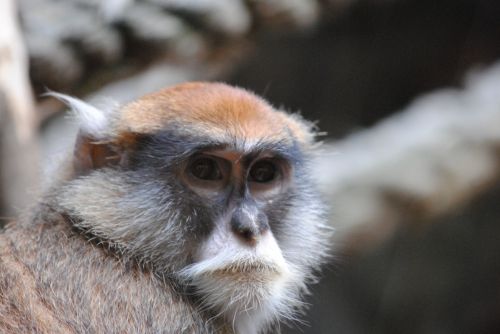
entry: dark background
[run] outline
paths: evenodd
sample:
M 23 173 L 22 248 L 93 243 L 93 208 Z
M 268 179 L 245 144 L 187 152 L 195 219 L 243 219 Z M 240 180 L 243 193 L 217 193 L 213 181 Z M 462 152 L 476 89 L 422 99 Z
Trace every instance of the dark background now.
M 301 111 L 309 118 L 319 120 L 320 127 L 332 137 L 338 138 L 354 130 L 372 125 L 378 120 L 397 111 L 421 93 L 448 86 L 458 86 L 462 81 L 465 73 L 472 68 L 488 64 L 500 57 L 500 3 L 494 0 L 486 1 L 444 0 L 405 1 L 360 1 L 341 16 L 325 20 L 317 30 L 292 34 L 284 32 L 276 33 L 262 32 L 258 38 L 258 48 L 228 78 L 229 82 L 253 89 L 277 105 L 282 105 L 293 111 Z

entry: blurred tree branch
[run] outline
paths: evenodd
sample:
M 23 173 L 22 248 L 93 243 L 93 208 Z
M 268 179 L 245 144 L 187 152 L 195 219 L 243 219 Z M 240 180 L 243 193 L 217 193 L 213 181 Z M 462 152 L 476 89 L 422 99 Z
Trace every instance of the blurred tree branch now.
M 500 178 L 500 62 L 487 69 L 469 74 L 464 89 L 442 89 L 419 97 L 399 113 L 383 120 L 371 128 L 351 135 L 344 139 L 324 145 L 322 154 L 315 163 L 315 174 L 331 208 L 331 223 L 337 230 L 334 242 L 336 246 L 356 252 L 368 250 L 386 241 L 401 227 L 418 229 L 435 217 L 458 210 L 474 197 L 497 184 Z
M 19 24 L 15 0 L 2 0 L 0 4 L 0 22 L 3 22 L 0 31 L 0 157 L 0 215 L 14 215 L 20 209 L 31 202 L 31 196 L 27 193 L 26 189 L 36 190 L 38 165 L 36 142 L 37 134 L 37 122 L 31 88 L 28 73 L 28 60 Z

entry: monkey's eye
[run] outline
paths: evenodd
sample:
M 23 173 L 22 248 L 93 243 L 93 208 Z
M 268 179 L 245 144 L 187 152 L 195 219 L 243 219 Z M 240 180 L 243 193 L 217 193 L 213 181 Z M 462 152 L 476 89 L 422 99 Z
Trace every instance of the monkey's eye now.
M 253 164 L 249 172 L 249 180 L 254 182 L 261 183 L 267 183 L 272 181 L 276 179 L 279 175 L 277 166 L 272 161 L 268 160 L 260 160 Z
M 191 174 L 197 179 L 210 181 L 221 180 L 223 176 L 219 167 L 218 163 L 213 159 L 209 157 L 204 156 L 196 159 L 189 165 L 188 169 Z

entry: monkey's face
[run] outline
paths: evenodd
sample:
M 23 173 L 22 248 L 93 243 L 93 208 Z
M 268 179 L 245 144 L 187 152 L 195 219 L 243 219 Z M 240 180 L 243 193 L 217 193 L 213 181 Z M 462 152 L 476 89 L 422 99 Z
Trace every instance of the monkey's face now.
M 177 245 L 177 252 L 188 255 L 176 271 L 180 279 L 189 283 L 203 296 L 205 303 L 235 312 L 255 307 L 268 301 L 277 302 L 288 289 L 287 284 L 295 283 L 296 268 L 285 258 L 281 247 L 286 247 L 286 234 L 299 232 L 298 226 L 289 217 L 295 202 L 300 199 L 302 176 L 305 168 L 303 155 L 294 140 L 283 141 L 261 138 L 255 141 L 242 140 L 233 136 L 209 138 L 194 134 L 192 130 L 172 128 L 138 138 L 134 150 L 127 158 L 128 173 L 133 173 L 146 184 L 156 183 L 161 190 L 153 205 L 161 207 L 161 203 L 167 203 L 172 206 L 165 217 L 160 219 L 170 226 L 165 238 L 182 236 L 182 243 L 177 240 L 171 242 Z M 182 229 L 183 233 L 171 233 Z M 173 211 L 175 219 L 171 219 Z
M 192 192 L 195 198 L 199 197 L 201 203 L 211 203 L 210 226 L 205 238 L 199 243 L 193 255 L 193 263 L 182 270 L 181 275 L 189 280 L 204 297 L 207 304 L 214 305 L 231 312 L 237 312 L 254 308 L 273 299 L 277 302 L 292 274 L 291 269 L 285 260 L 275 235 L 279 232 L 280 224 L 285 217 L 282 206 L 290 205 L 290 195 L 293 191 L 294 169 L 290 160 L 282 154 L 286 151 L 261 150 L 257 147 L 247 152 L 220 149 L 196 154 L 188 159 L 181 177 L 184 183 Z
M 193 288 L 203 305 L 227 317 L 243 317 L 254 314 L 252 321 L 266 322 L 281 315 L 290 316 L 294 309 L 300 308 L 299 295 L 306 290 L 305 284 L 314 277 L 312 273 L 324 259 L 329 234 L 323 223 L 323 207 L 309 175 L 308 160 L 314 143 L 310 123 L 276 110 L 251 93 L 220 84 L 197 83 L 178 86 L 143 98 L 121 109 L 109 124 L 88 126 L 90 130 L 110 127 L 104 135 L 85 135 L 77 141 L 75 156 L 75 178 L 67 184 L 57 200 L 72 215 L 78 217 L 78 227 L 116 247 L 122 254 L 150 264 L 156 272 L 173 277 Z

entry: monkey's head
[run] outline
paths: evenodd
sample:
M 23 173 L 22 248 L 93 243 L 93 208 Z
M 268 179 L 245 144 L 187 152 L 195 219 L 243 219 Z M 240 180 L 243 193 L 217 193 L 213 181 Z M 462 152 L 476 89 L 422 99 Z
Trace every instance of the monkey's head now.
M 75 150 L 72 176 L 57 190 L 57 204 L 80 230 L 115 249 L 119 255 L 136 260 L 151 267 L 158 274 L 167 276 L 193 289 L 201 305 L 234 322 L 238 328 L 262 328 L 280 317 L 290 318 L 301 305 L 300 298 L 313 274 L 325 257 L 329 233 L 324 223 L 323 208 L 309 174 L 308 161 L 315 147 L 312 126 L 301 118 L 276 110 L 260 98 L 244 90 L 217 83 L 189 83 L 168 88 L 111 111 L 103 112 L 78 100 L 57 94 L 77 111 L 82 123 Z

